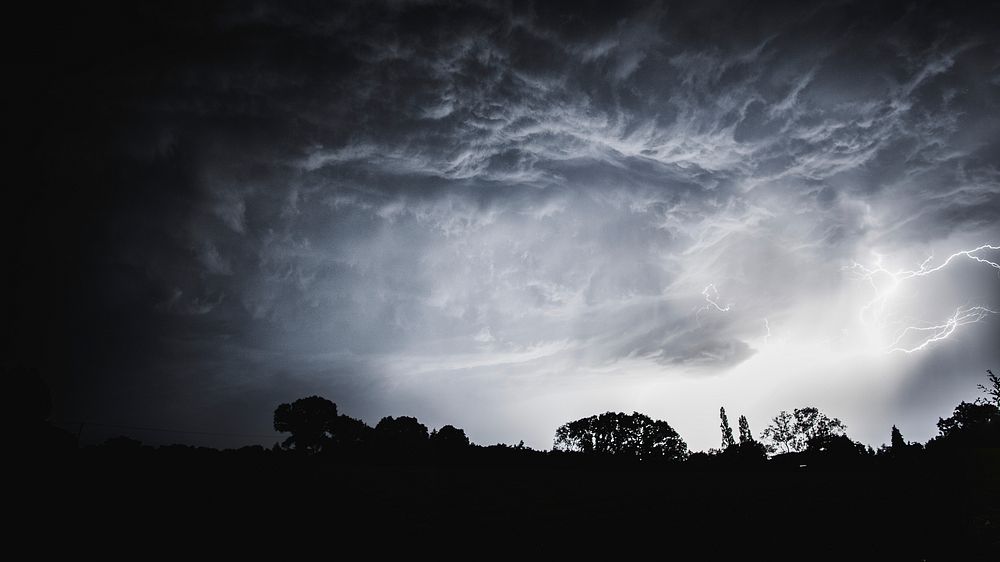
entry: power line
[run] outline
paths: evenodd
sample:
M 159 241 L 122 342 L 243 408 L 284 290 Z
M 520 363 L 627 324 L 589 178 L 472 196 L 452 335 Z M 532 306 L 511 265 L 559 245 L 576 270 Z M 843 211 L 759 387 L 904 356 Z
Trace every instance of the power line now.
M 148 431 L 183 434 L 214 436 L 237 437 L 249 437 L 266 438 L 273 439 L 282 437 L 277 434 L 259 434 L 239 433 L 217 432 L 194 430 L 185 430 L 166 428 L 160 428 L 107 423 L 99 422 L 63 420 L 52 422 L 61 425 L 110 427 L 108 428 L 124 429 L 140 431 Z

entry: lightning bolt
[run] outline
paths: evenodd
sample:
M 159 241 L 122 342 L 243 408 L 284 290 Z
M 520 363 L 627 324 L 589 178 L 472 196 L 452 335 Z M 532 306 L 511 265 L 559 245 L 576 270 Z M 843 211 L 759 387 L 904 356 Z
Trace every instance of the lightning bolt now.
M 770 330 L 768 318 L 765 317 L 763 320 L 765 331 L 766 329 L 766 335 L 765 333 L 764 341 L 765 345 L 767 345 L 771 336 L 771 330 Z
M 999 312 L 979 306 L 965 308 L 961 307 L 943 324 L 925 327 L 906 327 L 890 345 L 889 351 L 901 351 L 905 353 L 912 353 L 924 349 L 933 342 L 945 339 L 953 333 L 958 326 L 978 322 L 984 319 L 987 314 L 995 314 Z M 903 347 L 897 347 L 900 342 L 908 334 L 914 332 L 928 333 L 920 344 L 909 348 Z
M 714 284 L 709 284 L 703 289 L 702 294 L 707 304 L 700 307 L 696 312 L 696 320 L 700 327 L 700 315 L 704 312 L 714 309 L 720 312 L 726 312 L 731 311 L 732 303 L 728 303 L 724 306 L 721 306 L 718 301 L 719 297 L 718 291 Z
M 905 280 L 929 275 L 945 268 L 955 260 L 964 257 L 989 266 L 1000 272 L 1000 264 L 974 254 L 987 250 L 1000 250 L 1000 245 L 985 244 L 976 248 L 956 252 L 950 255 L 938 265 L 932 267 L 933 255 L 922 261 L 918 269 L 892 272 L 882 265 L 882 256 L 876 253 L 875 263 L 873 267 L 868 267 L 856 262 L 841 269 L 852 273 L 855 279 L 867 282 L 874 289 L 875 296 L 861 307 L 859 313 L 862 323 L 884 326 L 888 317 L 887 308 L 892 295 Z M 890 345 L 888 351 L 899 351 L 911 353 L 924 349 L 933 342 L 945 339 L 951 335 L 958 326 L 982 321 L 988 314 L 997 314 L 999 312 L 980 306 L 958 308 L 953 316 L 941 324 L 930 326 L 908 326 L 901 331 Z M 899 346 L 900 342 L 910 334 L 924 334 L 922 341 L 911 347 Z
M 717 289 L 714 284 L 710 284 L 701 292 L 708 304 L 703 306 L 701 310 L 710 310 L 712 307 L 721 312 L 726 312 L 730 311 L 732 304 L 728 303 L 724 307 L 719 305 L 718 302 L 719 294 Z

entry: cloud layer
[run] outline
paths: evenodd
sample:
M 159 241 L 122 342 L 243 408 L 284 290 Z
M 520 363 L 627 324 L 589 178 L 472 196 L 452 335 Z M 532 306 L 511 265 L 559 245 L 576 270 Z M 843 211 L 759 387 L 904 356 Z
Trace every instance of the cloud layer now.
M 696 449 L 714 445 L 717 405 L 750 412 L 758 431 L 776 411 L 819 402 L 874 445 L 895 416 L 908 419 L 932 388 L 944 397 L 911 428 L 914 437 L 928 438 L 933 422 L 997 357 L 998 316 L 989 313 L 918 354 L 885 353 L 906 328 L 940 325 L 965 305 L 999 310 L 996 269 L 966 257 L 931 275 L 901 281 L 890 296 L 882 274 L 859 278 L 851 264 L 892 273 L 916 269 L 925 259 L 1000 241 L 1000 66 L 1000 49 L 986 14 L 952 12 L 933 2 L 909 6 L 835 2 L 816 6 L 629 4 L 451 4 L 397 2 L 340 5 L 317 15 L 266 4 L 194 14 L 137 13 L 135 25 L 156 23 L 162 33 L 105 71 L 115 108 L 109 162 L 120 171 L 108 215 L 87 250 L 88 276 L 108 293 L 87 295 L 81 315 L 109 325 L 110 337 L 87 345 L 86 360 L 108 368 L 103 375 L 87 374 L 75 406 L 80 415 L 151 416 L 161 425 L 226 424 L 266 431 L 272 405 L 305 392 L 323 393 L 360 418 L 414 413 L 433 425 L 458 423 L 479 442 L 521 440 L 546 448 L 556 423 L 607 409 L 645 409 L 677 426 Z M 942 377 L 928 371 L 931 364 L 962 376 Z M 997 262 L 1000 253 L 987 248 L 976 256 Z M 879 303 L 877 319 L 864 314 L 873 299 Z M 138 397 L 123 399 L 114 389 L 133 388 Z M 924 390 L 902 392 L 901 379 Z

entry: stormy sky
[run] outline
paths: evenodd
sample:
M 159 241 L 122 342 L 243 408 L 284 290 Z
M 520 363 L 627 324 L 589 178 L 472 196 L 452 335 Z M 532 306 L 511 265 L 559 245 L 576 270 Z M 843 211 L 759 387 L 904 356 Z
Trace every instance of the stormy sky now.
M 668 421 L 696 451 L 719 446 L 718 407 L 747 418 L 757 434 L 777 412 L 811 404 L 847 423 L 849 436 L 877 447 L 895 423 L 909 440 L 926 441 L 959 400 L 972 400 L 987 368 L 1000 369 L 1000 47 L 996 9 L 946 2 L 678 2 L 407 2 L 288 5 L 281 3 L 110 4 L 63 13 L 23 13 L 14 123 L 22 140 L 7 214 L 9 359 L 41 367 L 55 398 L 54 419 L 241 435 L 139 433 L 92 426 L 84 440 L 126 432 L 149 442 L 268 445 L 274 406 L 315 393 L 334 400 L 342 412 L 373 424 L 386 415 L 413 415 L 432 428 L 453 423 L 479 444 L 502 442 L 549 448 L 557 425 L 602 411 L 637 411 Z

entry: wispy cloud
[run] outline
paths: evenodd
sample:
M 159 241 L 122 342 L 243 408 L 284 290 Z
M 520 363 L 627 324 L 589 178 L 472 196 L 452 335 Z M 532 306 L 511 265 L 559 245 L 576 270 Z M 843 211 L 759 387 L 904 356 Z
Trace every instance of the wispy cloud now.
M 865 292 L 844 276 L 841 267 L 874 251 L 901 253 L 948 252 L 1000 239 L 1000 173 L 997 168 L 996 39 L 962 20 L 927 40 L 910 13 L 857 5 L 873 24 L 845 20 L 835 5 L 775 11 L 749 6 L 740 17 L 677 6 L 637 6 L 616 2 L 566 10 L 554 4 L 500 8 L 488 3 L 431 8 L 420 3 L 353 4 L 321 17 L 305 17 L 294 9 L 271 5 L 256 14 L 221 15 L 219 33 L 259 33 L 268 48 L 162 69 L 163 90 L 133 105 L 164 133 L 138 132 L 123 157 L 149 167 L 172 154 L 191 154 L 175 206 L 154 210 L 145 252 L 123 243 L 117 251 L 147 274 L 158 309 L 199 322 L 197 329 L 226 336 L 226 351 L 191 351 L 236 365 L 239 348 L 267 350 L 254 368 L 281 371 L 289 349 L 309 365 L 333 354 L 350 354 L 353 372 L 336 376 L 378 381 L 390 395 L 398 377 L 476 377 L 499 384 L 510 371 L 561 380 L 574 372 L 613 373 L 642 366 L 662 378 L 710 377 L 753 363 L 764 352 L 765 331 L 835 347 L 877 338 L 853 323 Z M 951 302 L 947 306 L 997 306 L 995 287 L 956 276 L 949 281 L 979 302 Z M 955 299 L 955 293 L 936 289 L 899 303 L 903 314 L 926 314 L 921 298 Z M 707 285 L 729 306 L 702 311 Z

